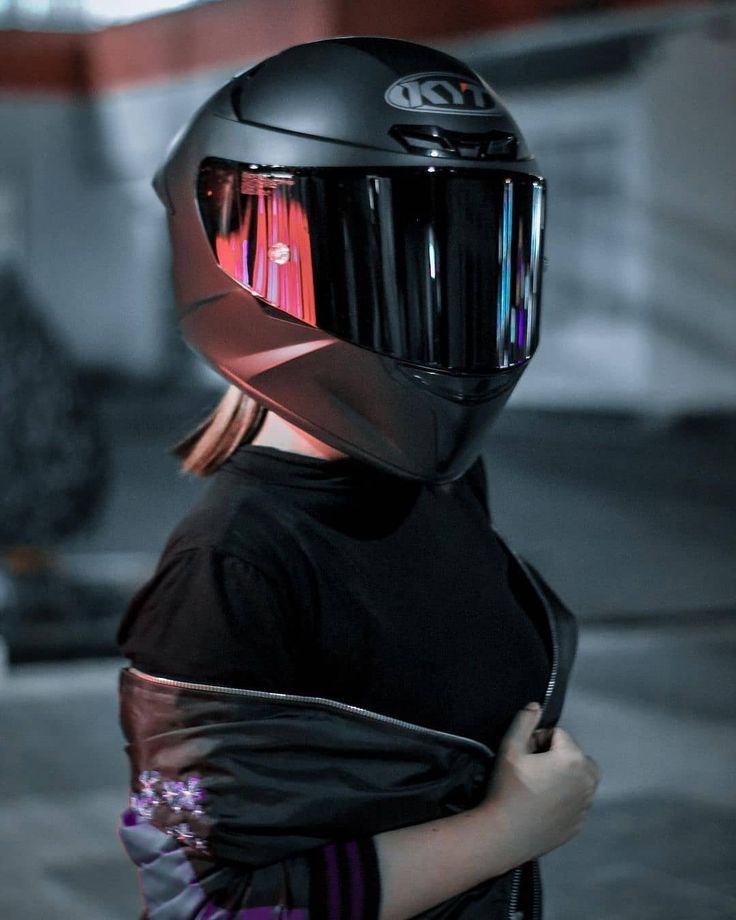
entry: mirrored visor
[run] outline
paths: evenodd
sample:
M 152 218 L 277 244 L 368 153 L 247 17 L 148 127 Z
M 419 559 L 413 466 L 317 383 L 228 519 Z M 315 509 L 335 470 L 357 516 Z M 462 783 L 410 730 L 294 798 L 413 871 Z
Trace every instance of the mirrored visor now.
M 482 374 L 524 363 L 534 352 L 538 338 L 545 183 L 540 177 L 497 170 L 473 170 L 436 167 L 371 169 L 268 169 L 211 158 L 202 163 L 197 190 L 201 218 L 215 257 L 225 272 L 262 300 L 300 320 L 348 342 L 413 364 L 461 373 Z

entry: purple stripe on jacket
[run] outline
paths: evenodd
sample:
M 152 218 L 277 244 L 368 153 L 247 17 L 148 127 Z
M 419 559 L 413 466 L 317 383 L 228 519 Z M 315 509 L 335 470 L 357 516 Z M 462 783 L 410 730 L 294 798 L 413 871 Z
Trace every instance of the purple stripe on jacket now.
M 137 868 L 149 920 L 273 920 L 276 905 L 261 906 L 232 910 L 215 905 L 202 886 L 183 846 L 130 809 L 123 813 L 118 834 L 125 849 Z M 309 920 L 309 911 L 305 908 L 278 908 L 278 920 Z
M 364 904 L 364 895 L 363 876 L 358 844 L 355 842 L 350 842 L 345 847 L 350 868 L 351 888 L 351 909 L 350 920 L 362 920 Z

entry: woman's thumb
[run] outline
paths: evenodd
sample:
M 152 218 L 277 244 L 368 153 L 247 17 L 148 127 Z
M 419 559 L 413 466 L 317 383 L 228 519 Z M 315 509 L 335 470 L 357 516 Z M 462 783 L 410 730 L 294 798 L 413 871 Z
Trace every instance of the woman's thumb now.
M 531 702 L 516 713 L 502 741 L 502 746 L 506 752 L 513 752 L 519 754 L 524 754 L 533 752 L 532 736 L 541 716 L 541 705 L 537 702 Z

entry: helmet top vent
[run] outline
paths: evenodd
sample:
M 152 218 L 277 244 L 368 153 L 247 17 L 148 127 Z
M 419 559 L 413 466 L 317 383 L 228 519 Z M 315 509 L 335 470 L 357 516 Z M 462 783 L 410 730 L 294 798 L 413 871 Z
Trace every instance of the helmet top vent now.
M 471 159 L 516 160 L 518 156 L 518 140 L 513 134 L 497 131 L 478 133 L 464 133 L 446 129 L 433 125 L 393 125 L 389 133 L 408 153 L 425 155 L 434 158 L 456 158 Z

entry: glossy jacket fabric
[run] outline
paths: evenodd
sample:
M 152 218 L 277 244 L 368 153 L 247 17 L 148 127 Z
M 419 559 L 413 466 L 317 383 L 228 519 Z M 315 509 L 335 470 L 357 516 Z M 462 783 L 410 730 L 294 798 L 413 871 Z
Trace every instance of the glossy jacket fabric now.
M 373 834 L 441 818 L 476 806 L 483 798 L 494 767 L 494 753 L 479 741 L 427 728 L 333 700 L 168 680 L 123 668 L 120 684 L 121 720 L 131 767 L 132 784 L 131 807 L 124 812 L 119 834 L 137 870 L 149 920 L 222 920 L 238 918 L 265 920 L 277 912 L 287 920 L 375 920 L 379 906 L 361 901 L 361 879 L 353 872 L 351 894 L 335 910 L 313 890 L 314 854 L 333 842 L 357 852 Z M 540 727 L 557 724 L 577 646 L 576 620 L 531 566 L 510 552 L 510 576 L 550 653 L 551 667 Z M 541 920 L 541 883 L 536 859 L 503 875 L 480 884 L 418 915 L 425 920 Z

